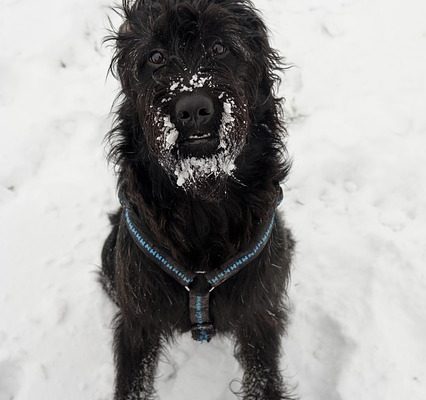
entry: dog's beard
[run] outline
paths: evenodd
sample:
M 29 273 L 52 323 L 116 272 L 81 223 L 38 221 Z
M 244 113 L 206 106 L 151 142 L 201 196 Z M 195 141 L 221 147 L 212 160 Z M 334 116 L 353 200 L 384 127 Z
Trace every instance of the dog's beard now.
M 232 178 L 236 167 L 236 160 L 245 144 L 247 133 L 247 110 L 244 102 L 237 102 L 235 97 L 224 92 L 219 92 L 218 99 L 222 106 L 222 113 L 218 130 L 215 134 L 218 138 L 218 146 L 213 150 L 201 155 L 192 155 L 180 150 L 178 140 L 180 132 L 172 121 L 170 115 L 162 112 L 160 108 L 149 121 L 154 127 L 153 150 L 162 168 L 166 171 L 177 186 L 183 189 L 201 197 L 215 197 L 220 194 L 218 192 L 228 178 Z M 210 80 L 209 78 L 198 78 L 195 74 L 190 83 L 191 87 L 186 86 L 180 81 L 171 84 L 169 92 L 180 91 L 190 91 L 200 87 Z M 171 98 L 165 98 L 162 102 L 167 103 Z
M 168 115 L 157 114 L 156 118 L 156 123 L 158 130 L 163 133 L 156 138 L 160 143 L 159 161 L 163 168 L 164 168 L 175 177 L 177 186 L 187 189 L 204 183 L 208 180 L 223 178 L 225 176 L 231 176 L 235 168 L 235 161 L 241 150 L 243 144 L 242 135 L 235 132 L 237 128 L 235 114 L 236 107 L 234 99 L 225 98 L 223 102 L 223 110 L 218 134 L 219 138 L 219 145 L 214 153 L 201 156 L 183 156 L 179 150 L 177 143 L 179 132 L 170 119 Z M 240 127 L 238 129 L 245 129 L 246 127 Z

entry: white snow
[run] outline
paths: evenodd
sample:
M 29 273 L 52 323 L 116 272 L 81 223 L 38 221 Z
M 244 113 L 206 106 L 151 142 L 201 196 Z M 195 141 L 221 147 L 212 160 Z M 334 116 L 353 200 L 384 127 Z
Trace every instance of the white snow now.
M 210 157 L 201 158 L 195 157 L 190 157 L 180 160 L 176 166 L 175 170 L 175 174 L 177 178 L 177 185 L 181 187 L 187 184 L 196 184 L 209 176 L 217 176 L 220 174 L 224 174 L 230 176 L 236 167 L 234 162 L 235 160 L 229 152 L 225 151 L 222 151 Z
M 207 86 L 211 83 L 211 76 L 205 76 L 195 73 L 188 82 L 189 86 L 185 84 L 185 78 L 181 77 L 170 83 L 169 91 L 172 95 L 175 91 L 184 92 L 193 92 L 195 89 L 200 88 Z
M 211 77 L 207 76 L 199 76 L 198 74 L 194 74 L 190 81 L 190 84 L 192 88 L 200 88 L 205 86 L 207 82 L 211 81 Z
M 235 118 L 233 115 L 233 106 L 235 106 L 235 101 L 226 97 L 223 103 L 223 110 L 220 127 L 219 128 L 219 133 L 220 143 L 219 147 L 226 151 L 229 146 L 227 139 L 230 133 L 235 125 Z
M 290 294 L 293 309 L 288 337 L 283 341 L 282 369 L 303 400 L 425 400 L 426 390 L 426 270 L 426 172 L 425 165 L 426 131 L 426 3 L 422 0 L 298 0 L 257 0 L 256 5 L 262 9 L 272 32 L 274 44 L 294 67 L 286 72 L 281 94 L 285 95 L 290 137 L 289 148 L 295 160 L 282 207 L 298 241 Z M 111 125 L 109 110 L 119 88 L 112 78 L 104 80 L 112 51 L 101 44 L 106 29 L 109 1 L 2 0 L 0 19 L 0 133 L 0 400 L 111 400 L 113 377 L 111 320 L 115 311 L 95 280 L 102 243 L 108 232 L 107 213 L 118 206 L 113 173 L 105 164 L 102 139 Z M 241 376 L 229 342 L 216 340 L 207 345 L 196 344 L 187 334 L 162 359 L 157 386 L 161 399 L 234 399 L 227 384 Z
M 163 151 L 170 151 L 175 145 L 179 135 L 179 133 L 176 127 L 172 121 L 169 115 L 163 115 L 159 110 L 155 118 L 155 122 L 159 127 L 160 132 L 162 132 L 162 136 L 160 136 L 156 139 L 162 142 Z

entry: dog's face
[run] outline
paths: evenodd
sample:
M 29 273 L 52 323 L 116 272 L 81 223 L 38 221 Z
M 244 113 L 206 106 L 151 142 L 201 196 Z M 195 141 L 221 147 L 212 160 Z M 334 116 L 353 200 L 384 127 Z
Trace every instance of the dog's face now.
M 117 36 L 117 53 L 115 59 L 124 94 L 136 113 L 143 137 L 133 141 L 147 147 L 151 160 L 158 163 L 179 187 L 191 192 L 199 192 L 216 186 L 231 176 L 236 167 L 236 161 L 248 139 L 251 124 L 262 105 L 267 102 L 271 89 L 270 74 L 272 59 L 264 25 L 247 1 L 164 0 L 160 1 L 138 1 L 124 4 L 125 20 Z

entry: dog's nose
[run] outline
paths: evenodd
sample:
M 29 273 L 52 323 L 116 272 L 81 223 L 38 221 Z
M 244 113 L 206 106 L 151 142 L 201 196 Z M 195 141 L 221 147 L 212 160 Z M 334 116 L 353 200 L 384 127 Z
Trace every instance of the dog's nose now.
M 188 95 L 181 98 L 177 101 L 175 108 L 177 121 L 184 126 L 194 126 L 198 128 L 208 123 L 214 117 L 214 104 L 209 96 L 202 94 L 195 94 L 191 95 Z

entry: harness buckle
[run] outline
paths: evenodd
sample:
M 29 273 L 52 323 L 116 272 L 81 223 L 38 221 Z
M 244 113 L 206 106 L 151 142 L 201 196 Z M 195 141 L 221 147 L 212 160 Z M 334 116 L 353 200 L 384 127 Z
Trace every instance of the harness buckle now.
M 203 323 L 201 324 L 197 324 L 193 325 L 191 329 L 192 337 L 195 341 L 202 342 L 210 342 L 210 341 L 215 334 L 215 330 L 213 324 L 211 323 Z
M 205 272 L 199 271 L 196 275 L 191 285 L 187 287 L 189 294 L 189 304 L 190 318 L 192 325 L 191 332 L 192 330 L 192 338 L 197 341 L 202 342 L 209 342 L 215 334 L 215 329 L 210 318 L 209 301 L 210 303 L 210 293 L 212 288 L 205 276 Z
M 191 284 L 187 286 L 186 287 L 188 291 L 196 295 L 204 296 L 204 295 L 208 294 L 211 290 L 211 286 L 210 284 L 207 280 L 205 276 L 205 272 L 203 271 L 197 271 L 195 276 Z

